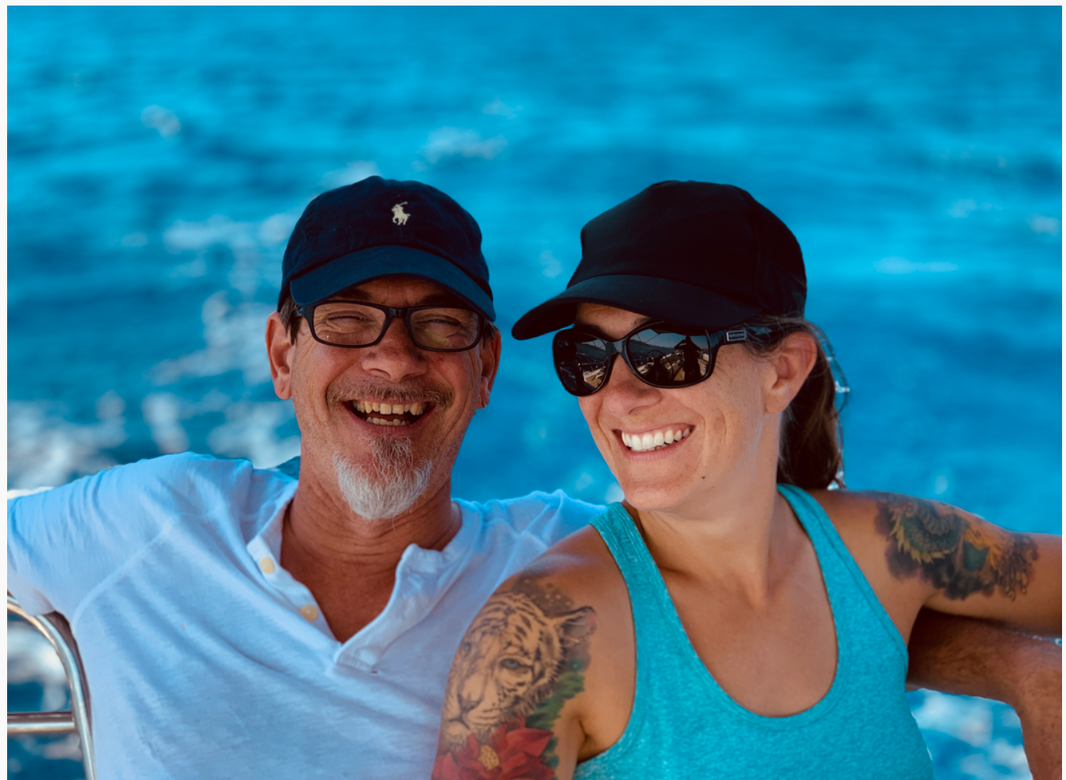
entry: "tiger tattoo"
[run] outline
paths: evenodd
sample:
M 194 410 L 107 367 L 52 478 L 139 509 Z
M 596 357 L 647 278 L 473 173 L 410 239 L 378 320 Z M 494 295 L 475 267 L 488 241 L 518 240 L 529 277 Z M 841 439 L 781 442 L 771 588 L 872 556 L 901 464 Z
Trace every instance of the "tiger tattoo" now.
M 531 714 L 539 702 L 548 697 L 566 665 L 570 649 L 585 641 L 595 630 L 595 612 L 590 606 L 549 616 L 528 593 L 515 590 L 492 595 L 467 631 L 457 652 L 448 681 L 442 715 L 441 748 L 448 750 L 461 747 L 472 733 L 482 743 L 497 726 Z

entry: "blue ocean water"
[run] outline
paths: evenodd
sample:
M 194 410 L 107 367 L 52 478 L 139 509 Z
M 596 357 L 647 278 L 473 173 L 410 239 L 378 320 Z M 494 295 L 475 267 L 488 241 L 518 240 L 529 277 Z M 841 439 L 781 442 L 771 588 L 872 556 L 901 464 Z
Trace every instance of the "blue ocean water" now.
M 454 195 L 480 222 L 503 332 L 530 307 L 562 289 L 579 259 L 578 231 L 587 220 L 653 182 L 673 178 L 729 182 L 746 188 L 790 225 L 804 249 L 810 282 L 808 316 L 826 331 L 853 387 L 844 416 L 848 486 L 899 491 L 948 500 L 1015 530 L 1061 532 L 1061 9 L 1052 7 L 738 8 L 137 8 L 11 7 L 8 18 L 8 486 L 55 484 L 119 463 L 189 448 L 274 465 L 299 452 L 292 406 L 274 399 L 262 344 L 263 321 L 276 302 L 282 252 L 293 223 L 312 196 L 371 174 L 420 179 Z M 481 499 L 561 487 L 589 501 L 619 496 L 574 404 L 551 374 L 546 339 L 518 343 L 505 335 L 503 365 L 491 402 L 468 432 L 453 483 L 456 495 Z M 986 702 L 917 692 L 911 696 L 942 778 L 1027 776 L 1014 713 Z M 8 777 L 65 777 L 62 759 L 42 767 L 38 742 L 18 747 Z

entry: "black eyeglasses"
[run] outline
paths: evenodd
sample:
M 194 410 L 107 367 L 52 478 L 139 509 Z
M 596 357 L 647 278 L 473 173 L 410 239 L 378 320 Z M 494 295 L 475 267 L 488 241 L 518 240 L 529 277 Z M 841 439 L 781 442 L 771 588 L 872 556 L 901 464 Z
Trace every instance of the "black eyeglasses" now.
M 414 343 L 421 348 L 429 351 L 452 352 L 468 350 L 479 341 L 484 321 L 482 315 L 465 308 L 437 306 L 421 306 L 397 308 L 375 304 L 344 301 L 328 301 L 301 307 L 297 311 L 308 321 L 313 338 L 322 343 L 337 347 L 358 348 L 373 346 L 381 341 L 392 318 L 402 318 Z
M 557 373 L 565 389 L 575 396 L 588 396 L 600 390 L 609 380 L 613 355 L 621 355 L 627 365 L 642 382 L 657 388 L 679 388 L 693 385 L 707 379 L 713 371 L 718 350 L 722 345 L 760 339 L 773 333 L 769 327 L 741 327 L 713 332 L 664 323 L 653 323 L 639 326 L 621 339 L 610 341 L 575 328 L 558 332 L 553 339 L 553 357 Z

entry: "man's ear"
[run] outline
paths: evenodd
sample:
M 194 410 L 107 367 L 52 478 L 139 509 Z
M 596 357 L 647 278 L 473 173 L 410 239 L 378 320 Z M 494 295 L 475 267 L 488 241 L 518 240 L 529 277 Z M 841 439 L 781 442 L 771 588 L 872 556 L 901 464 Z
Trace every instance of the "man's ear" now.
M 502 343 L 502 336 L 499 329 L 494 328 L 492 337 L 483 340 L 479 348 L 481 364 L 481 372 L 478 403 L 477 408 L 484 408 L 488 406 L 495 377 L 498 369 Z
M 770 379 L 771 383 L 766 396 L 766 412 L 771 413 L 783 412 L 799 392 L 814 366 L 817 359 L 818 349 L 815 339 L 808 333 L 801 331 L 787 335 L 778 346 L 769 361 L 772 368 Z
M 281 399 L 285 400 L 291 398 L 291 364 L 294 357 L 295 347 L 284 323 L 277 312 L 273 312 L 268 319 L 266 330 L 266 344 L 273 383 L 276 395 Z

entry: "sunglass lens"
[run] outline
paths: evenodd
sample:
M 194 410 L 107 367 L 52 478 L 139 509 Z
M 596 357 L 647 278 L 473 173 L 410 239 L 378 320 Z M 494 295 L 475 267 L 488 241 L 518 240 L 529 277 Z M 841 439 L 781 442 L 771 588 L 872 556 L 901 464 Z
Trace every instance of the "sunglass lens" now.
M 707 377 L 711 369 L 712 353 L 710 340 L 705 332 L 678 333 L 674 325 L 668 330 L 663 328 L 651 327 L 630 335 L 626 349 L 630 364 L 643 380 L 652 385 L 665 388 L 686 386 L 697 382 Z
M 600 388 L 606 380 L 608 363 L 606 348 L 603 341 L 594 337 L 572 332 L 564 331 L 556 334 L 553 344 L 553 356 L 557 373 L 565 389 L 573 395 L 582 396 L 590 395 Z

